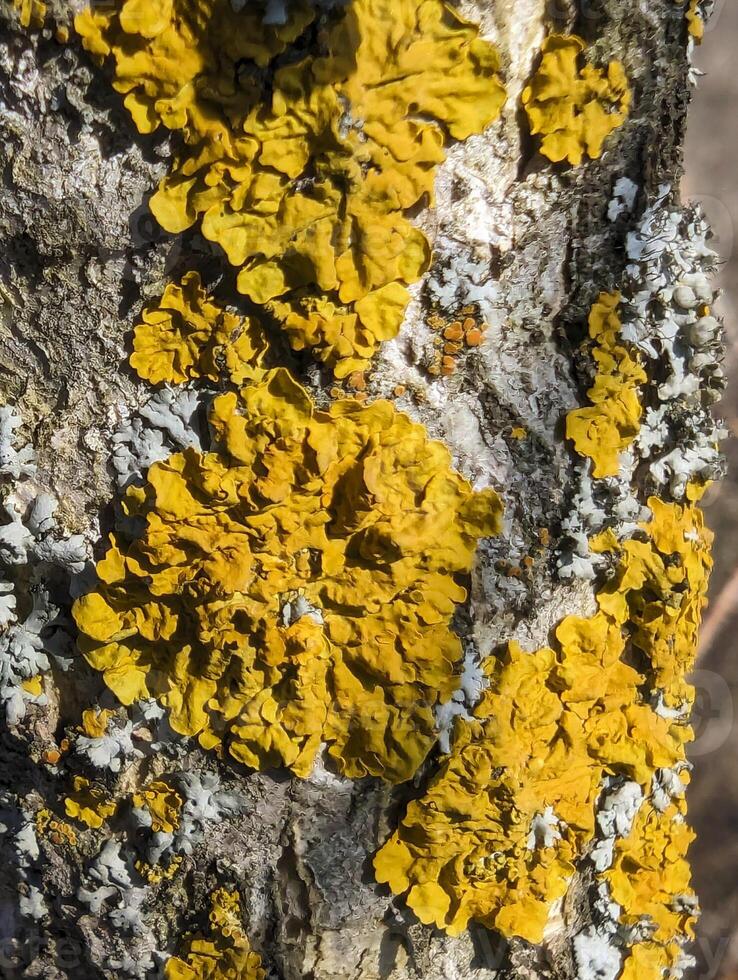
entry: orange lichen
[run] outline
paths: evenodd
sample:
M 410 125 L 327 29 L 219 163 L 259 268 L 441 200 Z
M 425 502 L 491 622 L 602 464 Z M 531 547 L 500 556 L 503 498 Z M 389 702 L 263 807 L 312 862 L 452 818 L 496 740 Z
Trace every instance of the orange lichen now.
M 225 735 L 230 754 L 256 768 L 286 765 L 302 776 L 308 773 L 322 741 L 344 774 L 356 777 L 372 774 L 394 781 L 411 777 L 436 740 L 433 706 L 449 697 L 458 683 L 459 641 L 448 625 L 455 608 L 467 595 L 458 578 L 469 572 L 478 538 L 498 530 L 501 506 L 492 490 L 476 494 L 450 466 L 450 453 L 386 401 L 363 407 L 354 400 L 338 401 L 326 411 L 316 411 L 305 391 L 281 368 L 241 392 L 217 397 L 209 419 L 219 451 L 202 454 L 189 449 L 149 468 L 147 485 L 128 490 L 123 507 L 145 525 L 141 538 L 131 541 L 114 534 L 108 555 L 98 565 L 99 587 L 74 605 L 82 650 L 124 704 L 141 697 L 156 697 L 169 708 L 171 726 L 213 748 Z
M 695 505 L 666 504 L 653 497 L 649 502 L 654 517 L 642 526 L 644 539 L 631 539 L 620 545 L 617 573 L 597 595 L 599 610 L 592 618 L 566 617 L 556 629 L 557 646 L 525 654 L 515 643 L 486 665 L 489 683 L 470 721 L 458 719 L 450 755 L 422 798 L 410 804 L 398 830 L 374 858 L 377 879 L 405 898 L 421 920 L 457 933 L 473 918 L 504 933 L 540 942 L 553 902 L 565 893 L 575 863 L 594 834 L 597 802 L 605 775 L 620 775 L 639 783 L 647 793 L 657 768 L 674 769 L 685 763 L 685 745 L 693 734 L 687 724 L 657 710 L 659 703 L 678 709 L 690 703 L 692 692 L 684 677 L 694 662 L 697 629 L 707 587 L 710 536 Z M 651 914 L 624 903 L 625 915 Z M 621 868 L 627 868 L 629 847 L 623 845 Z M 633 651 L 637 650 L 644 666 L 635 669 Z M 685 871 L 680 865 L 677 877 L 680 889 Z M 662 900 L 659 893 L 652 894 L 654 906 Z M 652 857 L 662 871 L 663 857 Z
M 82 722 L 80 729 L 87 737 L 94 738 L 99 738 L 107 734 L 108 724 L 114 713 L 109 709 L 91 708 L 83 711 L 82 716 Z
M 448 320 L 436 313 L 428 317 L 428 325 L 438 334 L 434 339 L 435 349 L 428 365 L 428 372 L 434 376 L 442 375 L 446 377 L 455 373 L 460 356 L 466 349 L 478 347 L 483 341 L 487 326 L 481 319 L 475 308 L 469 307 L 462 311 L 462 318 Z
M 197 273 L 191 272 L 183 277 L 179 285 L 169 284 L 160 299 L 146 308 L 134 330 L 133 347 L 130 363 L 141 377 L 155 384 L 160 382 L 181 383 L 197 379 L 207 379 L 216 383 L 223 376 L 238 385 L 263 374 L 260 368 L 267 345 L 263 331 L 248 318 L 237 316 L 226 311 L 208 296 Z
M 160 864 L 152 865 L 139 859 L 135 863 L 135 867 L 137 871 L 146 882 L 151 885 L 157 885 L 164 881 L 171 880 L 175 875 L 181 866 L 184 858 L 180 855 L 174 855 L 165 867 Z
M 26 693 L 30 694 L 34 697 L 40 696 L 43 692 L 43 676 L 39 674 L 32 677 L 24 679 L 21 683 L 21 687 Z
M 47 836 L 54 845 L 65 845 L 73 847 L 77 844 L 77 835 L 74 829 L 64 821 L 55 816 L 51 810 L 45 807 L 38 810 L 35 816 L 35 822 L 36 832 L 41 836 Z
M 578 166 L 584 157 L 596 158 L 602 155 L 605 139 L 625 122 L 630 108 L 631 92 L 623 66 L 619 61 L 611 61 L 605 71 L 588 64 L 582 65 L 582 55 L 587 45 L 581 38 L 572 35 L 550 35 L 543 44 L 541 64 L 523 93 L 522 98 L 533 134 L 542 136 L 540 147 L 542 153 L 554 162 L 567 161 Z
M 643 411 L 639 388 L 648 378 L 638 358 L 620 340 L 621 322 L 619 314 L 620 293 L 601 293 L 597 302 L 593 305 L 589 319 L 589 335 L 595 343 L 593 355 L 597 368 L 593 386 L 587 392 L 591 406 L 570 411 L 566 419 L 566 435 L 573 443 L 577 452 L 593 461 L 593 474 L 597 479 L 619 474 L 621 452 L 629 447 L 638 434 Z
M 705 22 L 700 9 L 700 0 L 689 0 L 685 15 L 689 34 L 697 44 L 701 43 L 704 38 L 705 30 Z M 676 0 L 677 3 L 683 4 L 683 0 Z

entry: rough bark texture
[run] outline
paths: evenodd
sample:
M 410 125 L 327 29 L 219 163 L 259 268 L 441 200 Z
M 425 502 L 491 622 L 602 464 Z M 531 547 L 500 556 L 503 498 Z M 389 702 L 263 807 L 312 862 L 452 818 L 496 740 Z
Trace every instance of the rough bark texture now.
M 459 615 L 459 628 L 481 657 L 512 637 L 531 649 L 546 643 L 552 627 L 567 613 L 591 614 L 593 601 L 590 584 L 562 581 L 555 571 L 561 524 L 571 507 L 573 459 L 561 433 L 565 413 L 583 402 L 591 368 L 578 352 L 590 306 L 600 292 L 619 288 L 629 220 L 606 217 L 616 180 L 628 175 L 648 201 L 663 183 L 678 185 L 689 91 L 683 10 L 671 0 L 634 4 L 605 0 L 585 4 L 480 0 L 461 4 L 462 13 L 480 23 L 501 51 L 508 101 L 503 118 L 484 134 L 453 147 L 439 173 L 437 206 L 417 219 L 436 242 L 437 266 L 459 256 L 482 263 L 489 327 L 486 344 L 448 379 L 432 379 L 421 369 L 433 339 L 425 323 L 429 299 L 424 285 L 418 287 L 402 332 L 381 351 L 368 389 L 372 397 L 407 386 L 397 405 L 450 446 L 458 469 L 476 484 L 497 487 L 507 508 L 504 534 L 480 550 L 468 606 Z M 151 394 L 128 368 L 129 330 L 141 305 L 184 269 L 199 268 L 223 299 L 239 307 L 230 271 L 215 249 L 194 233 L 176 239 L 159 231 L 145 203 L 167 166 L 168 138 L 139 136 L 102 70 L 94 67 L 75 38 L 60 44 L 49 29 L 26 32 L 8 15 L 0 33 L 2 195 L 0 199 L 0 359 L 4 399 L 17 407 L 37 456 L 36 486 L 58 497 L 60 523 L 68 533 L 82 533 L 96 558 L 111 524 L 114 487 L 108 464 L 111 435 Z M 574 977 L 570 939 L 589 919 L 588 872 L 577 874 L 543 948 L 503 941 L 480 926 L 454 939 L 419 923 L 403 904 L 374 883 L 369 858 L 395 825 L 398 814 L 436 764 L 432 757 L 414 783 L 392 789 L 370 779 L 352 783 L 322 768 L 304 781 L 279 773 L 252 773 L 186 744 L 176 764 L 181 771 L 212 772 L 247 801 L 239 814 L 211 828 L 174 878 L 158 887 L 143 936 L 126 936 L 76 903 L 75 894 L 97 847 L 64 848 L 44 839 L 38 868 L 50 915 L 38 924 L 17 917 L 12 853 L 2 858 L 3 976 L 90 978 L 124 976 L 123 957 L 143 964 L 151 950 L 173 949 L 178 936 L 200 923 L 207 896 L 218 884 L 241 888 L 250 938 L 273 978 L 379 978 Z M 552 165 L 537 153 L 519 106 L 519 94 L 535 66 L 544 35 L 551 30 L 581 33 L 598 61 L 620 58 L 633 87 L 634 109 L 603 157 L 577 169 Z M 77 660 L 69 672 L 54 671 L 46 707 L 30 706 L 22 725 L 3 732 L 3 786 L 32 810 L 55 800 L 59 769 L 44 756 L 92 703 L 113 704 L 97 674 Z M 154 752 L 105 777 L 112 788 L 130 790 L 167 767 Z M 291 358 L 293 368 L 321 399 L 331 382 L 303 360 Z M 500 561 L 516 567 L 527 554 L 536 559 L 520 578 L 500 572 Z M 532 437 L 519 441 L 509 433 L 522 426 Z M 550 532 L 550 543 L 541 547 L 541 528 Z

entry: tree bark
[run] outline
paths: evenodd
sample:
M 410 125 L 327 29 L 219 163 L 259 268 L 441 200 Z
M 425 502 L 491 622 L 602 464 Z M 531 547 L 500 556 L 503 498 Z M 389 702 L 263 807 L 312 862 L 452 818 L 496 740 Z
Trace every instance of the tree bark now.
M 162 232 L 147 209 L 148 198 L 168 168 L 173 138 L 138 134 L 104 70 L 93 64 L 75 36 L 63 40 L 70 14 L 61 0 L 52 3 L 43 29 L 24 30 L 9 4 L 1 13 L 0 60 L 2 195 L 0 202 L 0 359 L 4 399 L 22 421 L 13 446 L 33 445 L 36 469 L 24 478 L 5 474 L 6 496 L 22 481 L 29 499 L 46 492 L 58 500 L 53 536 L 62 561 L 42 555 L 11 565 L 17 603 L 26 616 L 42 586 L 60 611 L 51 629 L 57 654 L 44 683 L 45 703 L 29 704 L 24 717 L 4 730 L 2 919 L 3 976 L 93 978 L 153 975 L 186 932 L 203 928 L 212 889 L 225 884 L 240 891 L 249 939 L 271 977 L 298 978 L 572 978 L 579 975 L 572 940 L 594 921 L 591 866 L 581 860 L 539 946 L 474 925 L 455 938 L 420 922 L 404 902 L 375 881 L 370 860 L 441 763 L 437 749 L 414 780 L 395 788 L 374 779 L 348 780 L 321 764 L 304 780 L 282 771 L 257 773 L 216 758 L 190 741 L 154 751 L 136 728 L 133 753 L 104 782 L 115 793 L 131 793 L 164 771 L 212 775 L 241 801 L 235 811 L 212 822 L 177 874 L 158 885 L 143 884 L 143 930 L 130 934 L 79 898 L 79 891 L 106 884 L 89 878 L 102 838 L 79 832 L 73 848 L 56 829 L 39 837 L 40 852 L 20 859 L 16 834 L 44 807 L 65 822 L 63 796 L 79 764 L 62 742 L 75 743 L 83 711 L 96 704 L 118 707 L 98 675 L 75 651 L 70 602 L 83 590 L 114 522 L 113 434 L 137 415 L 152 393 L 129 369 L 130 331 L 142 306 L 185 270 L 196 268 L 236 308 L 240 302 L 226 258 L 194 231 L 177 237 Z M 412 217 L 434 244 L 434 261 L 424 281 L 417 285 L 400 335 L 380 349 L 369 384 L 370 399 L 404 389 L 396 405 L 450 448 L 455 466 L 476 487 L 494 486 L 506 505 L 503 533 L 479 547 L 468 603 L 456 617 L 466 646 L 480 659 L 514 639 L 529 651 L 549 644 L 553 628 L 567 615 L 593 615 L 594 583 L 562 574 L 581 463 L 564 437 L 565 415 L 586 402 L 594 371 L 584 341 L 588 313 L 600 293 L 623 289 L 628 239 L 649 207 L 678 211 L 685 119 L 690 96 L 688 38 L 683 5 L 663 0 L 646 3 L 464 0 L 458 7 L 499 49 L 507 100 L 501 118 L 482 134 L 452 145 L 437 174 L 435 203 Z M 600 65 L 617 58 L 624 66 L 634 96 L 630 115 L 600 156 L 578 167 L 553 164 L 540 153 L 521 106 L 521 94 L 538 65 L 545 36 L 552 33 L 581 35 L 588 44 L 587 58 Z M 446 379 L 426 374 L 434 337 L 427 318 L 434 311 L 452 321 L 472 295 L 488 323 L 485 343 Z M 290 361 L 318 402 L 327 400 L 332 379 L 301 361 Z M 138 855 L 136 832 L 121 815 L 113 836 Z M 624 177 L 633 182 L 634 199 L 619 200 L 615 187 Z M 27 913 L 37 887 L 47 910 L 37 919 Z M 59 543 L 72 538 L 72 550 L 86 549 L 87 571 Z

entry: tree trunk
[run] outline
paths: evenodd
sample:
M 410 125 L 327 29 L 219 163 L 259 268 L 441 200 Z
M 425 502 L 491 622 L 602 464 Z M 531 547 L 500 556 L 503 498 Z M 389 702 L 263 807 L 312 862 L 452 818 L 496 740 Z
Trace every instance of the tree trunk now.
M 120 519 L 123 452 L 134 430 L 152 432 L 164 455 L 183 446 L 160 402 L 151 410 L 153 387 L 130 369 L 131 331 L 144 305 L 193 268 L 230 308 L 254 316 L 221 249 L 194 228 L 178 235 L 162 232 L 147 203 L 180 147 L 178 133 L 139 134 L 111 81 L 111 64 L 97 65 L 76 36 L 66 4 L 52 0 L 44 18 L 23 27 L 13 4 L 3 3 L 0 48 L 2 144 L 0 353 L 6 413 L 0 422 L 0 471 L 8 518 L 0 536 L 3 689 L 7 720 L 3 741 L 2 976 L 99 978 L 137 976 L 258 976 L 243 960 L 233 973 L 195 972 L 191 936 L 214 937 L 207 910 L 218 887 L 238 893 L 242 911 L 236 939 L 258 953 L 269 977 L 299 978 L 649 977 L 663 975 L 650 959 L 627 965 L 634 948 L 667 951 L 674 977 L 688 964 L 674 953 L 688 937 L 647 943 L 649 927 L 617 926 L 617 913 L 603 911 L 602 869 L 591 856 L 598 842 L 617 850 L 633 826 L 613 801 L 623 786 L 641 783 L 640 806 L 651 806 L 666 772 L 683 772 L 654 745 L 651 782 L 635 777 L 624 762 L 602 762 L 591 829 L 582 831 L 562 896 L 551 899 L 542 943 L 476 915 L 458 935 L 420 920 L 411 900 L 377 881 L 372 858 L 402 824 L 409 802 L 426 797 L 459 733 L 442 720 L 472 716 L 485 688 L 478 665 L 501 658 L 512 640 L 531 653 L 563 642 L 554 632 L 567 616 L 595 617 L 598 594 L 617 578 L 623 542 L 647 540 L 650 494 L 679 505 L 719 471 L 709 407 L 720 384 L 718 337 L 697 341 L 694 324 L 711 318 L 696 283 L 712 260 L 693 243 L 706 231 L 678 195 L 689 90 L 690 25 L 704 9 L 668 0 L 629 5 L 610 0 L 470 0 L 454 5 L 498 50 L 506 100 L 498 121 L 455 142 L 444 128 L 447 155 L 435 173 L 436 197 L 407 211 L 434 248 L 430 269 L 409 286 L 412 296 L 399 335 L 381 344 L 366 378 L 355 382 L 364 405 L 384 397 L 449 448 L 454 466 L 478 492 L 494 487 L 505 505 L 501 533 L 480 540 L 464 601 L 453 617 L 473 683 L 439 719 L 440 741 L 413 775 L 396 785 L 373 776 L 348 778 L 323 753 L 303 778 L 277 766 L 258 772 L 173 732 L 154 700 L 124 708 L 77 646 L 71 603 L 95 587 L 95 567 Z M 579 67 L 622 63 L 632 99 L 626 119 L 580 165 L 548 158 L 524 108 L 549 35 L 584 38 Z M 572 411 L 592 405 L 602 344 L 586 325 L 600 294 L 621 295 L 622 347 L 644 371 L 636 431 L 625 438 L 615 475 L 600 478 L 567 433 Z M 194 830 L 167 852 L 140 794 L 155 779 L 169 781 Z M 318 405 L 329 406 L 336 380 L 306 352 L 293 352 L 270 320 L 273 362 L 288 366 Z M 79 817 L 74 779 L 86 779 L 119 808 L 95 828 Z M 568 822 L 543 806 L 530 848 L 556 849 Z M 641 672 L 640 707 L 658 706 L 644 652 L 625 650 L 622 663 Z M 202 420 L 214 393 L 234 386 L 207 379 L 192 383 Z M 616 542 L 609 555 L 596 554 L 586 540 L 610 527 Z M 22 644 L 30 645 L 38 670 L 16 671 Z M 100 707 L 114 711 L 99 733 L 87 710 Z M 327 25 L 346 15 L 349 6 L 317 12 Z M 192 973 L 175 973 L 171 957 L 188 957 Z M 304 54 L 324 42 L 315 32 L 302 41 Z M 617 811 L 625 823 L 614 831 L 605 814 Z M 673 604 L 675 599 L 653 594 L 642 602 Z M 673 863 L 653 846 L 649 860 Z M 456 343 L 457 322 L 472 340 Z M 505 723 L 496 702 L 493 724 Z

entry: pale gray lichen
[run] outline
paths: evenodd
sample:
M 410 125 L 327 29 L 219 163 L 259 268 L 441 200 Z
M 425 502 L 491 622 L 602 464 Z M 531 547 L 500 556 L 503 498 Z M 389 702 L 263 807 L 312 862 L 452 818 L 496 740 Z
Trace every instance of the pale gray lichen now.
M 78 754 L 86 758 L 95 768 L 108 769 L 113 772 L 119 772 L 123 762 L 129 759 L 142 757 L 142 751 L 133 744 L 132 736 L 134 729 L 133 721 L 128 720 L 121 722 L 116 716 L 112 716 L 107 719 L 107 727 L 105 733 L 99 736 L 90 736 L 79 734 L 75 740 L 75 748 Z
M 158 948 L 157 938 L 146 910 L 146 903 L 156 894 L 156 887 L 140 868 L 135 850 L 125 837 L 112 837 L 105 841 L 97 855 L 82 874 L 76 894 L 78 900 L 94 915 L 103 918 L 109 927 L 112 943 L 104 965 L 117 976 L 142 978 L 166 957 Z M 208 831 L 246 808 L 245 798 L 224 788 L 219 777 L 214 773 L 175 772 L 166 774 L 166 780 L 182 801 L 177 813 L 177 824 L 172 833 L 151 832 L 152 816 L 144 807 L 134 806 L 130 812 L 133 830 L 144 831 L 138 844 L 150 866 L 169 861 L 176 855 L 191 855 L 198 844 L 204 843 Z
M 621 969 L 621 952 L 611 944 L 608 937 L 590 927 L 575 936 L 573 942 L 573 948 L 577 980 L 615 980 Z
M 658 768 L 654 775 L 651 791 L 651 799 L 655 808 L 660 812 L 664 812 L 674 800 L 684 796 L 687 787 L 679 775 L 684 771 L 691 769 L 691 765 L 685 762 L 673 768 Z
M 208 827 L 216 824 L 243 811 L 246 802 L 242 796 L 224 789 L 217 775 L 206 772 L 200 774 L 189 772 L 168 774 L 167 779 L 183 799 L 178 825 L 173 832 L 153 832 L 146 843 L 146 859 L 151 864 L 157 864 L 168 854 L 191 854 L 195 846 L 202 842 Z M 145 814 L 134 810 L 134 818 L 142 828 L 151 825 Z
M 566 539 L 558 558 L 559 575 L 564 579 L 577 578 L 592 580 L 607 562 L 607 557 L 591 551 L 588 539 L 609 527 L 614 527 L 620 540 L 630 537 L 638 528 L 640 522 L 647 519 L 650 512 L 638 499 L 633 490 L 636 460 L 631 452 L 621 453 L 620 471 L 616 477 L 593 479 L 592 466 L 589 459 L 576 467 L 574 483 L 575 490 L 570 511 L 562 521 L 562 530 Z
M 71 661 L 65 655 L 71 639 L 50 592 L 56 578 L 61 580 L 59 591 L 67 596 L 73 579 L 86 567 L 87 547 L 82 535 L 63 536 L 59 534 L 55 515 L 58 508 L 56 497 L 38 487 L 34 480 L 36 472 L 35 453 L 29 445 L 16 446 L 17 431 L 22 425 L 19 414 L 9 406 L 0 406 L 0 507 L 6 520 L 0 526 L 0 703 L 4 705 L 7 724 L 13 728 L 23 721 L 28 703 L 41 705 L 47 703 L 37 678 L 51 668 L 50 655 L 61 669 L 66 669 Z
M 709 247 L 710 227 L 696 207 L 680 208 L 670 203 L 671 187 L 663 184 L 654 202 L 646 208 L 637 226 L 627 237 L 622 338 L 635 346 L 649 366 L 649 375 L 665 377 L 655 390 L 656 398 L 648 405 L 643 427 L 633 447 L 640 460 L 647 462 L 653 487 L 668 491 L 677 500 L 683 499 L 687 484 L 694 480 L 701 482 L 718 478 L 723 468 L 717 444 L 726 433 L 714 421 L 710 409 L 724 388 L 722 324 L 712 310 L 718 295 L 709 281 L 716 268 L 717 254 Z
M 644 798 L 643 790 L 639 784 L 633 781 L 626 781 L 609 776 L 597 814 L 597 839 L 588 857 L 600 873 L 611 866 L 614 858 L 614 846 L 617 839 L 625 837 L 629 834 Z
M 637 226 L 627 236 L 622 335 L 623 339 L 635 345 L 647 359 L 667 369 L 668 375 L 658 388 L 660 400 L 685 399 L 690 406 L 700 406 L 704 400 L 714 403 L 725 385 L 720 362 L 722 355 L 722 331 L 718 320 L 701 310 L 713 305 L 717 295 L 708 281 L 716 267 L 716 255 L 708 243 L 711 233 L 707 223 L 697 208 L 681 208 L 670 204 L 671 187 L 663 184 L 654 202 L 646 208 Z
M 191 745 L 191 739 L 173 730 L 169 722 L 169 715 L 161 705 L 154 699 L 143 699 L 135 702 L 132 708 L 133 729 L 141 739 L 140 744 L 152 754 L 163 754 L 176 758 L 183 758 L 187 753 Z M 146 729 L 152 739 L 148 742 L 145 738 Z
M 42 705 L 48 703 L 45 693 L 34 693 L 23 686 L 25 682 L 49 670 L 51 665 L 44 647 L 42 633 L 58 613 L 49 603 L 48 594 L 41 589 L 33 595 L 33 608 L 23 621 L 10 623 L 0 635 L 0 700 L 4 705 L 7 725 L 15 728 L 24 717 L 27 703 Z
M 94 915 L 103 914 L 103 909 L 115 930 L 140 936 L 148 936 L 152 932 L 143 919 L 141 908 L 149 893 L 149 888 L 136 885 L 131 876 L 136 874 L 128 857 L 121 855 L 121 842 L 112 838 L 105 842 L 94 860 L 88 868 L 86 876 L 91 886 L 80 885 L 77 894 L 78 900 L 87 906 Z
M 713 417 L 711 408 L 724 386 L 722 324 L 712 310 L 718 295 L 709 282 L 716 266 L 716 255 L 709 245 L 711 230 L 698 209 L 671 204 L 671 187 L 662 185 L 653 201 L 646 206 L 626 238 L 626 265 L 620 291 L 621 338 L 638 352 L 649 377 L 660 381 L 642 388 L 643 416 L 640 429 L 629 449 L 621 454 L 619 475 L 594 481 L 589 464 L 580 467 L 574 485 L 571 511 L 561 524 L 564 536 L 558 560 L 560 577 L 592 579 L 608 559 L 591 552 L 588 538 L 611 527 L 620 541 L 630 536 L 650 514 L 636 491 L 682 501 L 691 482 L 703 484 L 721 476 L 723 464 L 718 444 L 728 433 Z M 615 200 L 626 203 L 635 199 L 632 186 L 617 182 Z M 612 210 L 619 215 L 618 203 Z
M 203 407 L 210 399 L 212 393 L 202 389 L 196 390 L 186 387 L 175 388 L 165 388 L 157 392 L 143 404 L 131 418 L 117 429 L 112 435 L 113 451 L 111 462 L 118 486 L 122 489 L 133 483 L 139 484 L 149 466 L 189 447 L 203 449 L 207 426 L 203 419 Z
M 306 616 L 319 625 L 323 625 L 324 620 L 322 610 L 317 606 L 311 604 L 304 595 L 297 595 L 295 598 L 285 601 L 281 608 L 282 625 L 286 626 L 290 626 L 297 622 L 302 618 Z
M 15 447 L 15 432 L 22 424 L 22 420 L 16 411 L 9 405 L 0 406 L 0 476 L 10 477 L 16 480 L 26 476 L 33 476 L 36 470 L 34 449 L 29 445 L 23 445 L 19 448 Z

